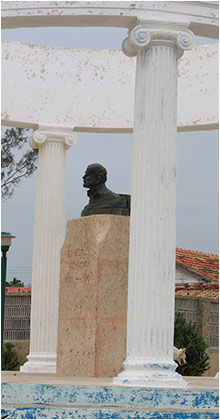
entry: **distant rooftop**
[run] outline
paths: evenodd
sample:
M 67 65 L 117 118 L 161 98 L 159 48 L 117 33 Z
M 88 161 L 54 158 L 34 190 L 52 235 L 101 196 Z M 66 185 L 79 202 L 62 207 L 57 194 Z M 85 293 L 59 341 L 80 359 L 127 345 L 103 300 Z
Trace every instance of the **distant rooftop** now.
M 180 284 L 176 283 L 176 295 L 180 295 L 200 297 L 212 297 L 218 299 L 219 295 L 219 256 L 216 254 L 205 253 L 203 252 L 185 249 L 177 248 L 176 251 L 176 262 L 177 268 L 182 268 L 186 272 L 197 277 L 200 281 L 200 283 L 191 284 L 183 283 Z

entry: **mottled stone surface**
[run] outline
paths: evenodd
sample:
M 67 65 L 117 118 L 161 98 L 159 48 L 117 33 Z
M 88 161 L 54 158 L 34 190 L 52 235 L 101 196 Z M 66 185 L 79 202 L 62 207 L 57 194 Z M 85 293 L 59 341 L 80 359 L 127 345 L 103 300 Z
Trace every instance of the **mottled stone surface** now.
M 134 98 L 135 74 L 136 59 L 127 57 L 119 50 L 81 50 L 34 45 L 2 41 L 2 76 L 4 80 L 2 87 L 2 125 L 33 128 L 44 123 L 52 126 L 69 127 L 75 127 L 75 131 L 120 132 L 132 132 L 133 128 Z M 178 63 L 178 131 L 186 131 L 218 128 L 219 115 L 218 108 L 218 58 L 218 43 L 206 45 L 200 45 L 185 53 Z M 77 27 L 79 24 L 79 16 L 77 16 Z M 10 2 L 6 2 L 8 7 Z
M 85 376 L 112 377 L 121 371 L 126 349 L 126 325 L 127 291 L 128 254 L 129 234 L 129 217 L 110 215 L 94 215 L 68 221 L 65 241 L 61 253 L 58 336 L 57 365 L 58 374 L 70 376 Z

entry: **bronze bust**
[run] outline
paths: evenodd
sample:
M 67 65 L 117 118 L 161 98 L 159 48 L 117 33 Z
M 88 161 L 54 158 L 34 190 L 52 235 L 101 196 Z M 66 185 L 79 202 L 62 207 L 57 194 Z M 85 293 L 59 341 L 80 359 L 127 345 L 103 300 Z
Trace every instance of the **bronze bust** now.
M 88 166 L 85 173 L 83 177 L 83 187 L 89 188 L 87 194 L 89 198 L 89 204 L 85 206 L 81 213 L 82 217 L 94 214 L 109 214 L 126 215 L 126 216 L 130 215 L 130 196 L 123 194 L 117 194 L 108 189 L 105 184 L 107 180 L 107 171 L 101 164 L 95 163 Z

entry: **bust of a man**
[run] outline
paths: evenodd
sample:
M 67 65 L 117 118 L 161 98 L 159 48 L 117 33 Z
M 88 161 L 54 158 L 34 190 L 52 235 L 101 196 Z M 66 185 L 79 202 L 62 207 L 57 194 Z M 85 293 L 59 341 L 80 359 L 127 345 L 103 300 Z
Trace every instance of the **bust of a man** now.
M 129 196 L 121 194 L 117 194 L 108 189 L 105 184 L 107 180 L 107 171 L 101 164 L 95 163 L 88 166 L 85 173 L 83 177 L 83 186 L 89 189 L 87 193 L 89 200 L 89 204 L 85 206 L 81 213 L 81 217 L 96 214 L 107 214 L 130 215 L 130 203 Z

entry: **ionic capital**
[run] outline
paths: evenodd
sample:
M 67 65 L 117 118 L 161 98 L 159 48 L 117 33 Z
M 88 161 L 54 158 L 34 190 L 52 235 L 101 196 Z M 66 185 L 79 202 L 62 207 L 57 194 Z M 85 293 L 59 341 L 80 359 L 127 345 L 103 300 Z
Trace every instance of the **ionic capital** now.
M 32 148 L 38 148 L 48 142 L 49 143 L 54 143 L 63 144 L 66 150 L 67 149 L 71 146 L 76 144 L 77 142 L 77 135 L 71 130 L 73 129 L 56 127 L 45 126 L 41 126 L 40 128 L 35 131 L 34 131 L 32 135 L 29 139 L 29 143 Z
M 186 25 L 180 24 L 174 24 L 154 23 L 146 21 L 139 21 L 137 26 L 135 26 L 131 29 L 128 37 L 123 41 L 122 45 L 122 49 L 125 54 L 130 57 L 136 56 L 139 49 L 146 48 L 153 46 L 169 46 L 173 47 L 177 49 L 177 56 L 179 57 L 183 54 L 184 50 L 188 50 L 192 48 L 195 43 L 195 37 L 192 31 L 189 30 Z

